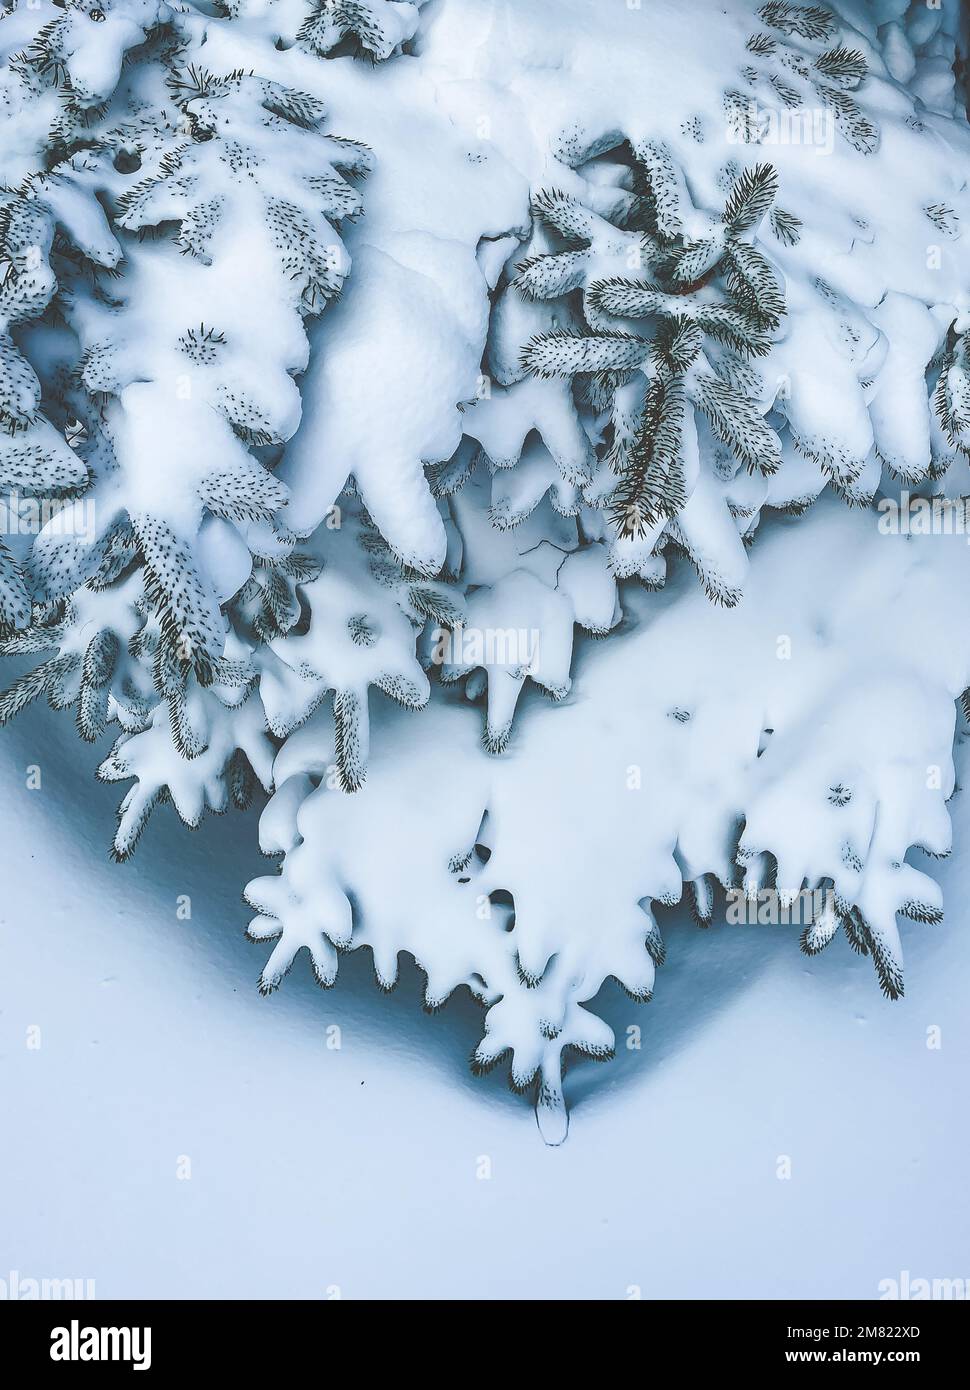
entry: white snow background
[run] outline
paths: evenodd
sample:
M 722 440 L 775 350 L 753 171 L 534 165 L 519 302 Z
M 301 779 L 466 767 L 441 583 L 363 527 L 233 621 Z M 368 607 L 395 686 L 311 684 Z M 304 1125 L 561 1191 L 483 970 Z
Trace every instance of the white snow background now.
M 653 1003 L 639 1006 L 611 988 L 601 1010 L 619 1037 L 615 1061 L 580 1064 L 565 1078 L 573 1125 L 560 1150 L 542 1144 L 529 1103 L 508 1092 L 501 1072 L 476 1080 L 465 1061 L 480 1032 L 481 1011 L 463 990 L 434 1018 L 423 1014 L 414 966 L 389 998 L 374 987 L 369 951 L 344 957 L 336 988 L 323 994 L 302 969 L 268 1000 L 254 989 L 263 954 L 244 940 L 239 886 L 268 863 L 256 851 L 256 814 L 212 820 L 193 835 L 163 807 L 129 865 L 109 863 L 115 791 L 92 780 L 99 753 L 80 748 L 70 719 L 34 709 L 0 740 L 3 806 L 0 1014 L 0 1277 L 95 1278 L 97 1297 L 246 1297 L 349 1298 L 551 1298 L 792 1297 L 877 1297 L 882 1278 L 968 1276 L 966 1082 L 970 1045 L 964 986 L 970 958 L 965 903 L 970 877 L 970 819 L 964 792 L 953 799 L 955 853 L 931 869 L 942 881 L 947 912 L 943 926 L 905 925 L 907 997 L 893 1004 L 882 999 L 870 965 L 840 940 L 814 960 L 797 951 L 797 927 L 694 927 L 682 910 L 660 917 L 668 952 Z M 624 1048 L 628 1025 L 642 1027 L 642 1050 Z M 191 896 L 191 921 L 176 919 L 177 894 Z M 42 766 L 42 789 L 26 788 L 28 765 Z M 958 780 L 965 776 L 967 743 L 957 736 Z M 341 1050 L 326 1047 L 330 1024 L 341 1027 Z M 927 1028 L 942 1029 L 942 1048 L 927 1048 Z M 775 1176 L 780 1155 L 791 1158 L 791 1179 Z M 191 1158 L 191 1179 L 177 1179 L 179 1156 Z M 41 1027 L 40 1049 L 25 1045 L 30 1026 Z

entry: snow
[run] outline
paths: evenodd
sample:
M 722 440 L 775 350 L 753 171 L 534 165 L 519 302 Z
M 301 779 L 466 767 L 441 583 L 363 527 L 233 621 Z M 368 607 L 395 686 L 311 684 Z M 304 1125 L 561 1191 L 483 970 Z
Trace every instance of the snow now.
M 786 1230 L 778 1193 L 828 1171 L 817 1064 L 833 1038 L 854 1085 L 830 1110 L 888 1196 L 917 1141 L 870 1150 L 870 1129 L 886 1136 L 878 1093 L 866 1109 L 859 1088 L 885 1092 L 883 1062 L 853 1047 L 860 1018 L 899 1065 L 906 1095 L 926 1095 L 924 1052 L 941 1067 L 927 1023 L 898 1001 L 892 1024 L 878 995 L 952 1001 L 934 960 L 945 889 L 963 885 L 962 861 L 938 870 L 951 842 L 956 700 L 970 686 L 970 661 L 953 630 L 970 597 L 966 540 L 878 526 L 872 503 L 880 491 L 966 492 L 969 138 L 952 76 L 958 6 L 929 21 L 910 0 L 839 0 L 832 18 L 786 5 L 693 7 L 657 0 L 645 10 L 588 0 L 369 0 L 354 19 L 328 0 L 233 0 L 228 16 L 151 0 L 21 6 L 0 21 L 5 64 L 51 19 L 39 49 L 0 71 L 0 114 L 16 135 L 0 151 L 7 275 L 0 275 L 0 406 L 23 430 L 0 438 L 7 485 L 64 492 L 98 509 L 94 533 L 0 547 L 6 654 L 54 653 L 0 697 L 0 723 L 42 693 L 55 709 L 77 705 L 78 732 L 95 742 L 109 717 L 121 726 L 101 780 L 126 781 L 113 855 L 125 859 L 157 807 L 147 888 L 118 898 L 158 930 L 122 940 L 112 911 L 93 910 L 123 880 L 100 880 L 69 762 L 35 714 L 16 737 L 11 806 L 27 798 L 20 861 L 58 852 L 73 829 L 56 893 L 85 901 L 83 937 L 57 943 L 71 970 L 57 979 L 51 1083 L 72 1107 L 121 1089 L 147 1132 L 129 1137 L 135 1172 L 161 1182 L 159 1143 L 200 1145 L 203 1158 L 190 1183 L 228 1173 L 227 1206 L 209 1200 L 201 1218 L 214 1241 L 248 1205 L 233 1141 L 241 1117 L 210 1094 L 266 1096 L 304 1147 L 244 1128 L 263 1206 L 251 1248 L 278 1252 L 280 1286 L 313 1289 L 309 1245 L 296 1247 L 264 1217 L 282 1222 L 307 1147 L 328 1157 L 339 1217 L 324 1227 L 348 1273 L 331 1277 L 379 1290 L 406 1275 L 349 1253 L 343 1213 L 400 1191 L 379 1141 L 348 1174 L 360 1122 L 371 1140 L 390 1121 L 408 1154 L 426 1103 L 438 1115 L 435 1090 L 387 1059 L 398 1045 L 432 1053 L 430 1027 L 363 989 L 369 969 L 433 1012 L 452 1001 L 441 1035 L 493 1079 L 455 1088 L 456 1134 L 441 1141 L 444 1168 L 405 1158 L 400 1171 L 420 1193 L 430 1177 L 462 1217 L 509 1224 L 523 1200 L 574 1214 L 566 1180 L 588 1193 L 582 1253 L 562 1263 L 554 1291 L 756 1287 L 756 1267 L 697 1266 L 737 1229 L 707 1196 L 741 1193 L 739 1225 L 753 1213 Z M 780 942 L 717 926 L 699 937 L 672 910 L 681 901 L 703 925 L 723 906 L 720 889 L 774 886 L 785 900 L 831 885 L 845 934 L 869 962 L 846 959 L 843 940 L 807 963 L 788 931 Z M 226 883 L 246 887 L 268 995 L 297 964 L 279 1005 L 325 1043 L 262 1044 L 222 932 Z M 753 1108 L 730 1064 L 751 1050 L 756 1081 L 777 1086 L 784 1035 L 812 1106 L 811 1130 L 794 1103 L 716 1132 L 732 1188 L 698 1175 L 724 1101 Z M 217 823 L 209 859 L 175 846 L 166 801 L 188 826 L 270 793 L 258 830 L 263 873 Z M 811 1254 L 784 1267 L 809 1290 L 827 1278 L 818 1232 L 846 1211 L 819 1187 L 792 1201 L 789 1229 Z M 235 1223 L 208 1260 L 227 1284 L 276 1290 L 258 1258 L 228 1261 L 245 1239 Z M 672 1190 L 696 1214 L 692 1266 L 642 1192 Z M 540 1265 L 453 1262 L 470 1288 L 521 1283 L 534 1294 Z M 70 1020 L 85 1038 L 103 1018 L 112 1054 L 90 1069 L 57 1051 Z M 366 1023 L 350 1068 L 314 1071 L 321 1054 L 343 1058 L 327 1017 Z M 30 1024 L 14 1023 L 15 1091 L 52 1054 L 31 1044 Z M 126 1276 L 198 1286 L 173 1253 L 164 1272 L 120 1260 Z M 889 1258 L 903 1225 L 862 1223 L 864 1249 Z M 601 1114 L 609 1151 L 575 1140 L 585 1115 Z M 173 865 L 214 930 L 194 935 Z M 134 1062 L 150 1073 L 162 1110 L 146 1119 Z M 499 1096 L 534 1084 L 540 1147 L 526 1109 Z M 834 928 L 831 912 L 808 930 L 804 950 L 820 949 Z M 337 991 L 303 1015 L 311 973 Z M 46 44 L 73 83 L 58 106 Z M 94 1191 L 100 1129 L 82 1132 Z M 614 1223 L 607 1264 L 596 1259 L 596 1225 Z M 171 1084 L 162 1048 L 182 1058 L 182 1092 Z M 61 318 L 37 323 L 59 281 Z M 604 1184 L 603 1152 L 630 1186 Z M 0 1021 L 40 995 L 16 992 Z M 579 1051 L 610 1066 L 561 1066 Z M 845 1286 L 868 1277 L 863 1259 L 847 1269 Z M 572 1249 L 574 1222 L 547 1249 Z
M 367 782 L 348 793 L 327 777 L 302 800 L 330 718 L 305 725 L 283 751 L 274 777 L 283 806 L 271 804 L 264 847 L 288 849 L 280 873 L 261 876 L 246 888 L 258 940 L 278 939 L 264 972 L 263 987 L 273 990 L 306 947 L 319 978 L 333 980 L 340 948 L 370 947 L 378 980 L 392 985 L 403 950 L 427 973 L 427 1006 L 438 1008 L 457 986 L 468 985 L 488 1007 L 476 1060 L 484 1068 L 501 1061 L 518 1087 L 540 1074 L 539 1108 L 561 1112 L 560 1059 L 571 1048 L 606 1056 L 616 1041 L 589 1004 L 609 976 L 637 997 L 649 997 L 662 951 L 654 920 L 655 905 L 679 901 L 686 885 L 711 875 L 728 888 L 741 870 L 751 892 L 765 887 L 772 856 L 781 893 L 832 886 L 843 912 L 857 907 L 873 936 L 869 944 L 882 989 L 895 997 L 903 988 L 903 954 L 896 913 L 932 921 L 941 906 L 935 882 L 903 861 L 914 846 L 938 855 L 949 852 L 954 701 L 970 683 L 970 663 L 952 642 L 945 613 L 970 598 L 965 536 L 883 536 L 872 512 L 853 512 L 829 497 L 799 522 L 772 525 L 760 543 L 743 601 L 727 612 L 711 604 L 680 567 L 663 598 L 628 590 L 620 635 L 580 650 L 570 697 L 572 605 L 533 570 L 515 569 L 468 600 L 468 631 L 503 635 L 503 652 L 445 664 L 443 680 L 480 666 L 488 683 L 484 744 L 507 753 L 492 758 L 477 745 L 474 715 L 455 700 L 438 699 L 419 715 L 372 703 Z M 527 700 L 514 734 L 510 723 L 527 675 L 561 702 L 555 709 Z M 313 636 L 280 642 L 300 655 Z M 536 645 L 524 655 L 507 649 L 518 638 Z M 381 874 L 371 872 L 375 845 L 380 845 Z
M 716 106 L 718 74 L 746 62 L 745 39 L 753 26 L 749 13 L 714 7 L 700 34 L 682 5 L 650 6 L 651 43 L 641 42 L 646 13 L 616 5 L 589 24 L 587 0 L 513 7 L 451 2 L 433 9 L 415 58 L 401 59 L 363 79 L 352 59 L 336 59 L 322 69 L 295 48 L 273 58 L 274 76 L 324 97 L 334 125 L 373 147 L 376 167 L 367 188 L 365 218 L 349 239 L 354 256 L 364 257 L 340 307 L 316 329 L 317 353 L 305 383 L 306 415 L 281 472 L 294 491 L 289 521 L 301 534 L 322 519 L 350 471 L 355 475 L 369 509 L 395 551 L 410 564 L 432 573 L 444 555 L 444 534 L 420 478 L 420 463 L 446 460 L 458 445 L 460 422 L 452 403 L 477 398 L 487 283 L 474 257 L 480 243 L 525 226 L 528 191 L 581 182 L 548 153 L 555 148 L 576 165 L 584 149 L 609 148 L 627 136 L 635 146 L 662 139 L 691 176 L 693 234 L 702 235 L 704 207 L 721 204 L 715 183 L 726 156 L 736 157 Z M 840 293 L 871 307 L 890 289 L 937 304 L 960 297 L 960 260 L 945 248 L 941 266 L 928 266 L 926 204 L 944 201 L 962 208 L 967 195 L 957 177 L 961 132 L 941 125 L 932 144 L 901 124 L 910 101 L 881 76 L 878 48 L 864 43 L 877 69 L 866 85 L 868 104 L 888 115 L 879 152 L 865 159 L 841 140 L 827 153 L 797 140 L 769 144 L 764 151 L 779 168 L 783 202 L 817 237 L 775 259 L 801 281 L 821 276 Z M 772 366 L 794 383 L 789 417 L 807 447 L 834 448 L 822 431 L 823 402 L 838 403 L 849 436 L 859 418 L 848 458 L 864 460 L 872 441 L 857 372 L 794 332 Z M 209 30 L 208 59 L 229 68 L 252 60 L 257 46 L 224 27 Z M 682 134 L 685 89 L 710 94 L 699 118 L 707 133 L 701 145 Z M 896 197 L 890 168 L 913 169 L 905 205 Z M 694 78 L 663 61 L 669 51 L 690 52 Z M 418 169 L 398 152 L 402 136 L 425 153 Z M 491 359 L 500 383 L 510 379 L 494 334 Z M 862 237 L 849 213 L 862 208 L 875 230 Z M 818 376 L 797 370 L 809 351 Z M 649 90 L 649 126 L 644 123 L 643 90 Z M 568 151 L 560 135 L 572 130 Z
M 414 969 L 391 997 L 376 991 L 364 953 L 346 958 L 337 987 L 324 997 L 305 974 L 267 1002 L 254 989 L 258 950 L 241 939 L 237 886 L 259 868 L 252 822 L 220 820 L 193 837 L 169 814 L 149 827 L 135 863 L 119 870 L 102 855 L 114 823 L 112 790 L 96 786 L 67 721 L 43 711 L 11 726 L 0 745 L 6 832 L 2 855 L 0 1062 L 7 1125 L 0 1163 L 0 1271 L 96 1279 L 97 1297 L 230 1297 L 361 1298 L 604 1298 L 737 1297 L 876 1298 L 878 1281 L 901 1273 L 963 1277 L 970 1224 L 965 1188 L 966 1108 L 957 1104 L 970 1060 L 970 1030 L 964 998 L 970 947 L 962 906 L 970 889 L 970 840 L 962 794 L 952 803 L 958 823 L 954 857 L 935 867 L 953 909 L 943 927 L 912 927 L 907 938 L 909 997 L 889 1005 L 844 941 L 812 960 L 798 954 L 791 929 L 716 925 L 702 933 L 681 916 L 663 919 L 668 955 L 655 1001 L 644 1008 L 609 990 L 605 1013 L 622 1040 L 629 1026 L 643 1028 L 642 1048 L 566 1076 L 574 1116 L 568 1143 L 554 1150 L 540 1143 L 527 1106 L 496 1077 L 473 1079 L 464 1060 L 477 1035 L 480 1009 L 459 997 L 434 1018 L 422 1014 Z M 41 763 L 43 790 L 25 789 L 26 766 Z M 191 896 L 192 920 L 177 920 L 177 894 Z M 791 1156 L 792 1180 L 775 1178 L 779 1155 Z M 176 1180 L 179 1155 L 192 1158 L 191 1180 Z M 40 1050 L 24 1046 L 29 1026 L 41 1026 Z M 926 1048 L 929 1027 L 942 1029 L 941 1050 Z M 482 1157 L 491 1159 L 491 1179 L 476 1179 Z M 327 1047 L 332 1026 L 341 1028 L 341 1050 Z

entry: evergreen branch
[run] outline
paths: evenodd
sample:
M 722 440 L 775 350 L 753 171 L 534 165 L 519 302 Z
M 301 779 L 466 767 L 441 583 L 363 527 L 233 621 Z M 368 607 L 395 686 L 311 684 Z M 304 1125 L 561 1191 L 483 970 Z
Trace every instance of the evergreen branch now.
M 703 333 L 700 324 L 684 316 L 676 316 L 664 320 L 658 327 L 652 346 L 652 354 L 656 362 L 675 375 L 683 374 L 696 359 L 702 349 Z
M 620 333 L 585 335 L 565 330 L 555 330 L 533 336 L 522 349 L 521 360 L 523 368 L 542 379 L 553 377 L 570 377 L 579 372 L 598 372 L 606 370 L 631 370 L 640 365 L 649 353 L 649 342 L 633 335 Z
M 780 208 L 776 207 L 770 212 L 769 224 L 775 237 L 786 246 L 793 246 L 799 241 L 803 224 L 797 216 Z
M 638 318 L 664 313 L 675 297 L 667 295 L 656 287 L 646 283 L 617 276 L 592 282 L 587 291 L 587 302 L 593 308 L 622 318 Z
M 857 82 L 867 76 L 868 64 L 863 54 L 858 50 L 848 48 L 841 44 L 815 58 L 814 66 L 824 77 L 839 84 Z
M 600 219 L 583 205 L 579 200 L 559 189 L 552 188 L 538 191 L 531 197 L 531 211 L 533 216 L 560 233 L 568 241 L 581 242 L 590 240 Z
M 832 36 L 835 31 L 835 19 L 829 10 L 817 5 L 805 7 L 794 5 L 782 0 L 770 0 L 757 11 L 759 16 L 765 24 L 789 34 L 796 34 L 806 39 L 823 40 Z
M 60 655 L 45 662 L 19 677 L 0 696 L 0 726 L 7 724 L 29 704 L 43 694 L 51 694 L 63 678 L 71 673 L 78 666 L 78 657 L 71 655 Z
M 746 50 L 758 56 L 769 56 L 777 50 L 777 41 L 769 34 L 761 32 L 749 37 L 746 42 Z
M 736 392 L 721 378 L 698 371 L 692 380 L 696 402 L 708 418 L 715 434 L 752 471 L 756 469 L 764 474 L 773 474 L 781 465 L 780 443 L 777 435 L 767 424 L 752 401 Z
M 671 241 L 683 235 L 683 226 L 680 189 L 674 164 L 669 151 L 665 145 L 657 141 L 644 141 L 635 146 L 634 153 L 642 175 L 637 189 L 648 201 L 651 215 L 652 229 L 663 240 Z
M 609 498 L 608 513 L 621 538 L 640 539 L 653 527 L 676 514 L 686 502 L 686 484 L 681 453 L 686 400 L 682 381 L 676 376 L 664 374 L 653 378 L 648 389 L 644 407 L 620 482 Z
M 776 170 L 770 164 L 759 164 L 744 170 L 731 188 L 722 217 L 723 222 L 735 233 L 746 231 L 760 222 L 770 209 L 777 194 L 778 182 Z

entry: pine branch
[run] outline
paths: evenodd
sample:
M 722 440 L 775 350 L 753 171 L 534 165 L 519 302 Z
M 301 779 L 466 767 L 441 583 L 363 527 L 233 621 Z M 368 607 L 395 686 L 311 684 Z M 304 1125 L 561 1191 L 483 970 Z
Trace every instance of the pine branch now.
M 699 371 L 692 379 L 697 403 L 707 416 L 714 432 L 750 470 L 768 474 L 776 472 L 781 464 L 780 444 L 777 436 L 757 410 L 753 402 L 736 392 L 722 379 Z
M 649 343 L 632 335 L 620 333 L 585 335 L 565 330 L 554 331 L 533 336 L 524 347 L 521 357 L 522 367 L 542 379 L 556 377 L 570 377 L 579 372 L 598 372 L 610 370 L 631 370 L 643 362 L 649 351 Z
M 758 10 L 759 17 L 768 25 L 789 34 L 796 34 L 806 39 L 823 40 L 831 37 L 835 30 L 835 19 L 829 10 L 817 5 L 802 7 L 788 3 L 784 0 L 770 0 Z
M 730 190 L 722 218 L 723 222 L 735 233 L 746 231 L 761 221 L 771 208 L 777 193 L 778 181 L 776 169 L 768 164 L 758 164 L 743 171 Z
M 814 66 L 826 79 L 840 85 L 859 82 L 867 75 L 868 65 L 863 54 L 858 50 L 848 48 L 842 44 L 825 52 L 815 59 Z
M 639 539 L 662 521 L 674 516 L 686 503 L 686 485 L 681 454 L 686 402 L 682 381 L 678 377 L 665 374 L 653 378 L 648 389 L 643 411 L 620 483 L 610 496 L 608 513 L 621 538 Z

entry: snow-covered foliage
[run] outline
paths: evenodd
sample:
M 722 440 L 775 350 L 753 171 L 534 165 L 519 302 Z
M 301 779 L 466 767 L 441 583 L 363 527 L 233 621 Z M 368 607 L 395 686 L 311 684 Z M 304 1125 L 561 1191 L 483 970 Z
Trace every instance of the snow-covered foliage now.
M 272 990 L 303 946 L 321 983 L 334 981 L 339 950 L 371 946 L 380 983 L 392 985 L 402 950 L 426 970 L 431 1008 L 466 984 L 488 1008 L 476 1067 L 510 1054 L 516 1087 L 538 1079 L 544 1133 L 563 1137 L 562 1052 L 608 1055 L 613 1038 L 586 1005 L 609 977 L 646 999 L 664 952 L 653 909 L 689 893 L 702 922 L 713 915 L 717 887 L 832 888 L 835 909 L 806 928 L 803 948 L 817 952 L 841 924 L 892 998 L 903 990 L 897 913 L 937 920 L 939 892 L 904 860 L 912 846 L 946 852 L 955 697 L 970 683 L 966 653 L 946 640 L 943 616 L 968 581 L 965 546 L 877 533 L 873 504 L 912 488 L 926 497 L 970 493 L 967 131 L 960 5 L 888 0 L 603 6 L 591 0 L 244 1 L 222 4 L 13 5 L 0 20 L 0 255 L 0 466 L 5 487 L 34 502 L 39 534 L 0 547 L 3 651 L 46 655 L 0 697 L 2 721 L 39 695 L 75 710 L 83 738 L 122 729 L 100 775 L 134 782 L 123 803 L 115 853 L 128 855 L 155 803 L 169 798 L 188 825 L 266 789 L 262 848 L 284 856 L 280 872 L 249 885 L 257 938 L 279 937 L 261 983 Z M 787 570 L 797 527 L 811 525 L 815 550 Z M 469 701 L 484 708 L 481 746 L 469 735 Z M 529 681 L 561 707 L 538 708 Z M 680 582 L 684 555 L 701 585 Z
M 386 59 L 414 36 L 418 23 L 418 9 L 427 0 L 414 0 L 410 3 L 402 3 L 397 0 L 312 0 L 311 11 L 299 28 L 299 38 L 311 51 L 322 56 L 331 55 L 342 42 L 353 44 L 377 61 Z
M 362 145 L 324 133 L 326 109 L 319 99 L 240 69 L 219 76 L 198 65 L 201 36 L 174 10 L 135 3 L 106 11 L 78 8 L 44 24 L 43 12 L 24 11 L 39 29 L 8 66 L 6 91 L 34 123 L 36 165 L 5 196 L 3 233 L 11 323 L 26 324 L 22 351 L 10 337 L 3 404 L 5 483 L 37 498 L 84 497 L 48 518 L 22 565 L 5 561 L 6 650 L 55 653 L 12 686 L 0 704 L 3 719 L 45 690 L 56 706 L 76 705 L 81 736 L 94 740 L 113 719 L 125 730 L 102 775 L 139 778 L 123 809 L 116 851 L 127 854 L 153 802 L 168 793 L 188 824 L 245 797 L 254 772 L 267 785 L 271 757 L 262 710 L 249 698 L 256 680 L 255 650 L 299 619 L 298 585 L 315 571 L 279 517 L 288 493 L 271 470 L 300 419 L 299 374 L 309 355 L 304 322 L 337 296 L 350 262 L 335 225 L 360 214 L 362 197 L 352 181 L 370 166 Z
M 954 650 L 945 613 L 970 594 L 965 540 L 925 537 L 888 544 L 862 516 L 829 506 L 803 523 L 811 531 L 797 547 L 784 529 L 771 537 L 744 604 L 726 615 L 689 586 L 667 601 L 631 590 L 624 634 L 583 649 L 578 697 L 553 712 L 532 703 L 513 754 L 497 759 L 476 747 L 473 715 L 452 697 L 415 716 L 383 710 L 374 732 L 370 775 L 361 790 L 347 796 L 334 778 L 334 739 L 329 718 L 315 717 L 289 738 L 275 760 L 276 791 L 262 818 L 261 848 L 285 855 L 283 871 L 251 882 L 246 896 L 260 914 L 249 928 L 254 939 L 279 938 L 262 976 L 262 988 L 273 989 L 304 946 L 320 983 L 333 982 L 340 950 L 371 947 L 379 983 L 394 984 L 399 951 L 411 953 L 427 974 L 426 1005 L 436 1007 L 465 983 L 486 1003 L 485 1032 L 472 1064 L 483 1069 L 510 1052 L 512 1082 L 524 1088 L 539 1069 L 546 1133 L 562 1136 L 561 1059 L 571 1049 L 608 1057 L 613 1033 L 585 1005 L 612 976 L 637 999 L 649 999 L 664 951 L 654 909 L 678 901 L 686 884 L 699 920 L 710 923 L 717 884 L 790 893 L 823 885 L 833 890 L 838 913 L 812 928 L 810 950 L 818 950 L 841 923 L 855 948 L 871 955 L 882 987 L 891 997 L 901 992 L 901 953 L 895 913 L 933 922 L 941 909 L 937 885 L 904 861 L 910 847 L 948 852 L 955 695 L 970 681 L 970 653 Z M 556 561 L 540 552 L 526 560 L 537 583 Z M 832 567 L 828 545 L 855 551 L 855 566 Z M 887 593 L 905 595 L 889 624 L 882 619 Z M 804 586 L 786 583 L 794 554 Z

